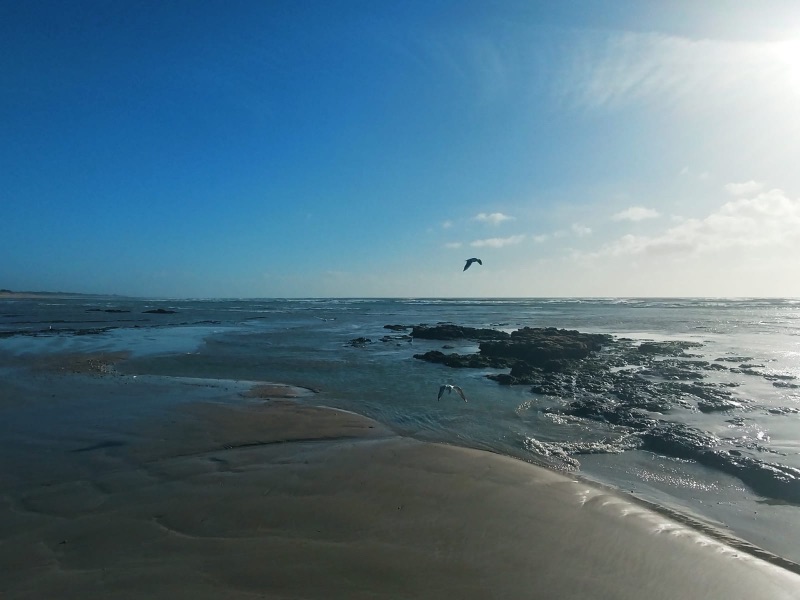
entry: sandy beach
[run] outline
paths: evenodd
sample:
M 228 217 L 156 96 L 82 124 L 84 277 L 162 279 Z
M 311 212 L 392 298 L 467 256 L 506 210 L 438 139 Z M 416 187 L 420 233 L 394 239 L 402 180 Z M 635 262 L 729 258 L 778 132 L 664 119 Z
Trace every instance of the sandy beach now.
M 372 419 L 296 400 L 309 392 L 276 384 L 263 384 L 238 403 L 188 402 L 141 422 L 125 444 L 102 440 L 73 450 L 105 467 L 81 471 L 84 475 L 9 485 L 0 498 L 0 590 L 4 599 L 63 598 L 443 598 L 606 598 L 610 599 L 725 598 L 796 598 L 800 592 L 800 575 L 757 557 L 743 544 L 693 528 L 611 490 L 501 455 L 399 437 Z M 69 374 L 74 386 L 92 375 Z

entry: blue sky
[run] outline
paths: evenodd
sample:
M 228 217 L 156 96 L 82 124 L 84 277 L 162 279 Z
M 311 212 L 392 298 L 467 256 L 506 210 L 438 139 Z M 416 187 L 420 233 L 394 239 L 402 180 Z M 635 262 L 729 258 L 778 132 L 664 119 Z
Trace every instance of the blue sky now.
M 163 1 L 0 2 L 0 288 L 177 297 L 456 296 L 800 296 L 800 6 L 796 2 L 500 1 L 349 2 Z M 463 261 L 473 255 L 484 261 L 462 273 Z

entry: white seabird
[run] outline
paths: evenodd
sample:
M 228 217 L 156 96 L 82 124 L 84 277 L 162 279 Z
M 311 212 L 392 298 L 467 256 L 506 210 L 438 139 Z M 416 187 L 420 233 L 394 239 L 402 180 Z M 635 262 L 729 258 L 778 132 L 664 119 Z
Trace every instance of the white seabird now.
M 445 384 L 440 386 L 437 399 L 439 401 L 446 390 L 449 394 L 450 393 L 455 390 L 460 397 L 467 403 L 467 400 L 463 391 L 459 386 L 450 384 Z
M 482 265 L 482 263 L 481 259 L 472 257 L 466 260 L 466 263 L 464 267 L 463 271 L 465 271 L 475 262 L 476 262 L 481 265 Z

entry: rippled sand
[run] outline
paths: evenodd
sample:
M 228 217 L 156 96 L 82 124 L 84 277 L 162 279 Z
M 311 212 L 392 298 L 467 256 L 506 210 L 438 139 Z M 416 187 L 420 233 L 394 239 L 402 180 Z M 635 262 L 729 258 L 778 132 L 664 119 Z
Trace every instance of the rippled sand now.
M 174 408 L 170 417 L 149 418 L 126 442 L 100 441 L 73 449 L 97 461 L 114 454 L 113 467 L 87 472 L 87 476 L 13 487 L 0 496 L 0 592 L 4 600 L 27 598 L 443 598 L 606 598 L 610 599 L 725 598 L 798 598 L 800 576 L 610 491 L 513 459 L 484 452 L 402 439 L 371 420 L 346 412 L 298 403 L 288 397 L 303 395 L 294 388 L 276 386 L 257 389 L 248 406 L 199 401 Z

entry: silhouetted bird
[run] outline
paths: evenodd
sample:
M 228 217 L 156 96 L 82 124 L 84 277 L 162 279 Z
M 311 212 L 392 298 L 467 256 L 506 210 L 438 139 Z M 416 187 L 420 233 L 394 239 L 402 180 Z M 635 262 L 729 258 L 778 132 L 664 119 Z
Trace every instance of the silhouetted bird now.
M 468 260 L 467 258 L 463 271 L 465 271 L 475 262 L 476 262 L 481 265 L 482 265 L 482 263 L 481 259 L 477 258 L 469 258 Z
M 467 400 L 463 391 L 459 386 L 448 384 L 440 386 L 438 395 L 437 400 L 440 400 L 444 392 L 446 391 L 450 394 L 454 389 L 460 397 L 467 403 Z

